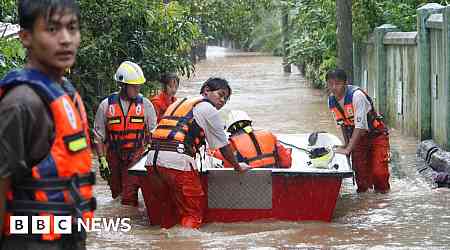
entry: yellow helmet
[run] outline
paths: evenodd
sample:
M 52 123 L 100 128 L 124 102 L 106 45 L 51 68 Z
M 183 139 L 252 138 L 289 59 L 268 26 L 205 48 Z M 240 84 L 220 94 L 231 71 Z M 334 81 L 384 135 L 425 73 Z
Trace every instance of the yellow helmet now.
M 144 84 L 146 80 L 144 76 L 143 72 L 139 65 L 135 63 L 129 61 L 125 61 L 121 63 L 121 64 L 118 68 L 114 76 L 114 80 L 120 82 L 127 84 L 138 85 Z

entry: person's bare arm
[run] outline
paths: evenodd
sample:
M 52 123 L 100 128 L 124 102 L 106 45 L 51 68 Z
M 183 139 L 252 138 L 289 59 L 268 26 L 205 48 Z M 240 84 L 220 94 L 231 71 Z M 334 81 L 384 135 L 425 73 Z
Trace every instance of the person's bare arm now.
M 97 155 L 99 158 L 103 156 L 106 156 L 106 145 L 104 143 L 97 141 L 95 143 L 95 147 L 97 154 Z
M 365 135 L 368 132 L 366 131 L 368 130 L 355 128 L 349 141 L 346 145 L 347 146 L 337 148 L 335 152 L 338 153 L 349 155 L 353 150 L 355 146 L 359 141 L 361 137 Z
M 249 170 L 250 166 L 249 168 L 248 164 L 240 164 L 233 153 L 230 144 L 228 144 L 221 148 L 220 149 L 220 150 L 225 159 L 229 162 L 230 162 L 234 169 L 241 172 L 245 172 L 245 171 Z
M 341 126 L 341 128 L 340 126 L 341 130 L 344 140 L 345 145 L 347 145 L 349 143 L 349 139 L 347 134 L 345 128 Z
M 103 100 L 100 104 L 98 108 L 95 116 L 93 133 L 94 137 L 94 142 L 97 155 L 100 159 L 101 156 L 106 156 L 106 147 L 105 143 L 106 131 L 106 112 L 108 105 L 107 100 Z
M 230 144 L 224 131 L 224 124 L 217 110 L 209 103 L 204 102 L 199 104 L 195 107 L 193 111 L 194 117 L 199 126 L 204 129 L 205 134 L 208 144 L 211 149 L 215 149 L 219 148 L 223 156 L 234 168 L 236 170 L 243 172 L 251 168 L 245 163 L 239 163 L 234 154 Z

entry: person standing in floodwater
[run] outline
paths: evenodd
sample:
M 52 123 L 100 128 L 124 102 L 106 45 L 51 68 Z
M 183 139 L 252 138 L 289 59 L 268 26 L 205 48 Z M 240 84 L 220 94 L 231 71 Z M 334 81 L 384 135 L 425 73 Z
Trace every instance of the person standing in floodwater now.
M 138 159 L 144 154 L 145 148 L 150 140 L 151 131 L 156 127 L 156 115 L 153 106 L 149 100 L 140 94 L 140 90 L 146 81 L 142 69 L 135 62 L 125 61 L 120 64 L 113 78 L 120 84 L 120 90 L 113 93 L 102 101 L 99 106 L 96 115 L 94 123 L 94 134 L 95 144 L 100 164 L 99 166 L 101 175 L 103 179 L 107 180 L 110 187 L 112 198 L 121 197 L 121 204 L 138 207 L 138 190 L 141 186 L 140 177 L 128 175 L 128 168 Z
M 389 169 L 388 165 L 389 155 L 389 141 L 388 130 L 383 121 L 383 118 L 375 110 L 372 100 L 363 90 L 356 86 L 348 85 L 345 71 L 341 69 L 335 69 L 327 72 L 326 76 L 327 86 L 331 94 L 328 100 L 328 104 L 330 109 L 333 114 L 338 126 L 340 126 L 345 140 L 345 146 L 336 148 L 336 153 L 341 153 L 347 155 L 351 155 L 353 169 L 355 170 L 357 186 L 357 192 L 365 192 L 372 188 L 377 192 L 384 193 L 388 192 L 390 188 L 389 179 Z
M 206 203 L 206 197 L 201 182 L 198 168 L 195 159 L 200 149 L 207 141 L 210 149 L 220 149 L 223 156 L 231 163 L 235 170 L 242 172 L 249 169 L 249 165 L 245 163 L 239 163 L 233 153 L 227 139 L 224 129 L 224 124 L 220 117 L 218 110 L 226 104 L 231 94 L 231 89 L 227 81 L 221 78 L 210 78 L 203 85 L 200 92 L 201 96 L 181 99 L 169 106 L 152 135 L 151 151 L 149 152 L 146 165 L 149 172 L 149 181 L 151 192 L 147 192 L 144 187 L 145 200 L 151 225 L 159 224 L 164 228 L 169 228 L 180 222 L 182 227 L 193 228 L 199 228 L 203 222 L 203 215 Z

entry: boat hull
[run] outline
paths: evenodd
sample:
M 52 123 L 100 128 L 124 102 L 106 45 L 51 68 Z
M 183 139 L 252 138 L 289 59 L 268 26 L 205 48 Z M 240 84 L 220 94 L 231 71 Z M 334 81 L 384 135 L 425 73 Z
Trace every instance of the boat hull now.
M 300 148 L 308 148 L 308 134 L 301 134 L 289 135 L 285 134 L 277 136 L 292 149 L 292 167 L 287 169 L 281 168 L 253 169 L 244 173 L 239 173 L 229 168 L 220 167 L 221 161 L 210 156 L 202 157 L 199 172 L 206 199 L 204 218 L 205 222 L 240 222 L 264 219 L 272 219 L 288 221 L 317 220 L 322 221 L 331 221 L 339 194 L 343 178 L 351 178 L 353 174 L 348 158 L 344 155 L 334 154 L 330 162 L 324 167 L 318 168 L 314 167 L 307 153 Z M 128 170 L 131 175 L 141 175 L 143 185 L 142 189 L 151 224 L 159 224 L 152 220 L 151 192 L 159 192 L 151 187 L 151 178 L 159 178 L 147 176 L 145 158 Z M 324 133 L 319 135 L 316 146 L 325 146 L 330 147 L 341 143 L 337 137 L 331 134 Z
M 208 203 L 205 213 L 205 222 L 240 222 L 264 219 L 272 219 L 288 221 L 314 220 L 330 222 L 331 221 L 340 189 L 343 175 L 326 175 L 322 176 L 312 175 L 304 175 L 296 173 L 269 173 L 256 175 L 250 172 L 246 178 L 241 176 L 235 177 L 236 173 L 225 175 L 221 173 L 213 173 L 209 172 L 201 176 Z M 249 178 L 258 179 L 246 184 L 241 181 Z M 251 187 L 251 185 L 255 185 L 265 180 L 267 185 L 263 185 Z M 219 185 L 216 183 L 218 178 L 222 179 Z M 239 188 L 238 193 L 233 192 Z

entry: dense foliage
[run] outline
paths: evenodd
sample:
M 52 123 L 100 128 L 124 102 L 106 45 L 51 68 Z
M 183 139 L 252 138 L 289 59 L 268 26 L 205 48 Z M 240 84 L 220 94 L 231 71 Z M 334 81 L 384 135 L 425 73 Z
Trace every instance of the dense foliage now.
M 336 62 L 336 31 L 335 8 L 335 1 L 327 0 L 318 0 L 314 1 L 304 0 L 300 0 L 292 4 L 292 8 L 298 11 L 292 17 L 292 31 L 290 45 L 291 52 L 289 57 L 289 61 L 294 64 L 303 66 L 306 78 L 311 80 L 314 86 L 321 86 L 323 81 L 319 78 L 330 68 L 335 66 Z
M 213 1 L 212 4 L 220 5 L 215 8 L 214 16 L 222 22 L 215 37 L 221 39 L 225 38 L 235 42 L 237 48 L 241 48 L 248 49 L 254 38 L 250 35 L 255 31 L 256 26 L 261 23 L 265 10 L 269 8 L 271 1 L 263 0 L 235 0 L 231 1 Z
M 82 43 L 78 54 L 77 62 L 71 70 L 70 78 L 74 81 L 86 102 L 91 120 L 99 100 L 118 88 L 113 80 L 113 74 L 122 60 L 130 60 L 140 64 L 148 81 L 143 91 L 146 96 L 157 88 L 156 81 L 161 73 L 169 71 L 174 71 L 181 75 L 189 77 L 194 69 L 191 52 L 193 47 L 204 44 L 209 40 L 225 40 L 233 41 L 238 47 L 246 49 L 266 46 L 264 42 L 256 42 L 258 35 L 254 28 L 262 21 L 263 14 L 269 13 L 264 9 L 269 9 L 270 0 L 205 0 L 158 1 L 150 0 L 81 0 L 80 4 L 82 17 L 81 24 Z M 24 52 L 17 40 L 7 42 L 2 40 L 1 47 L 2 60 L 1 75 L 11 68 L 23 64 Z M 16 0 L 1 0 L 0 21 L 16 22 Z M 271 48 L 277 46 L 273 42 Z M 271 21 L 265 23 L 271 26 Z
M 147 95 L 156 88 L 155 81 L 162 72 L 175 71 L 181 75 L 190 76 L 194 69 L 192 58 L 193 48 L 204 45 L 208 41 L 231 41 L 239 49 L 268 51 L 280 56 L 282 52 L 282 36 L 281 9 L 287 8 L 290 18 L 289 37 L 290 51 L 289 62 L 299 66 L 303 69 L 307 78 L 316 86 L 320 87 L 324 85 L 323 76 L 326 71 L 336 65 L 336 35 L 335 0 L 168 0 L 164 1 L 146 0 L 80 0 L 82 15 L 82 43 L 76 63 L 70 75 L 85 98 L 91 116 L 100 99 L 118 88 L 112 79 L 116 67 L 124 60 L 131 60 L 142 66 L 146 77 L 149 81 L 144 90 Z M 417 0 L 353 0 L 353 38 L 355 42 L 363 42 L 376 26 L 386 23 L 394 24 L 404 31 L 415 30 L 416 10 L 420 5 L 431 1 Z M 0 38 L 0 76 L 13 67 L 20 66 L 24 61 L 25 54 L 17 40 L 6 41 Z M 15 0 L 0 0 L 0 21 L 16 21 Z M 446 5 L 446 1 L 434 1 Z
M 0 0 L 0 21 L 5 22 L 10 22 L 15 20 L 17 15 L 16 10 L 16 1 L 14 0 Z
M 155 81 L 161 73 L 172 71 L 188 76 L 193 72 L 193 65 L 189 57 L 191 46 L 198 39 L 203 38 L 198 24 L 192 17 L 189 8 L 174 1 L 167 5 L 157 1 L 127 0 L 111 0 L 105 1 L 85 0 L 80 3 L 82 14 L 82 43 L 78 55 L 77 63 L 72 71 L 72 78 L 78 86 L 89 107 L 90 115 L 100 99 L 118 88 L 113 80 L 113 76 L 121 61 L 128 60 L 135 62 L 141 66 L 148 81 L 142 92 L 148 96 L 156 87 Z
M 20 67 L 24 62 L 25 56 L 25 52 L 20 43 L 17 39 L 7 39 L 0 33 L 0 77 L 4 76 L 10 69 Z M 0 22 L 13 22 L 16 18 L 16 11 L 15 0 L 0 0 Z
M 209 39 L 218 41 L 223 40 L 228 40 L 234 42 L 237 48 L 247 49 L 251 48 L 253 39 L 258 37 L 252 36 L 252 34 L 261 22 L 264 22 L 265 15 L 271 8 L 272 4 L 272 0 L 180 0 L 179 2 L 190 7 L 192 15 L 200 24 L 203 32 Z
M 13 68 L 19 68 L 24 63 L 25 57 L 25 51 L 22 46 L 20 42 L 16 39 L 12 39 L 0 38 L 0 76 L 4 76 L 7 72 Z
M 336 66 L 336 37 L 335 0 L 286 0 L 279 2 L 289 5 L 292 13 L 291 20 L 291 28 L 292 32 L 290 40 L 291 52 L 289 59 L 290 62 L 302 66 L 305 70 L 305 75 L 316 87 L 324 87 L 324 74 L 327 70 Z M 443 5 L 447 5 L 449 1 L 401 0 L 396 1 L 388 0 L 352 0 L 353 18 L 352 17 L 353 28 L 353 37 L 355 44 L 364 41 L 374 28 L 385 23 L 389 23 L 397 26 L 401 31 L 411 31 L 415 30 L 416 24 L 416 9 L 422 5 L 429 2 L 439 3 Z

